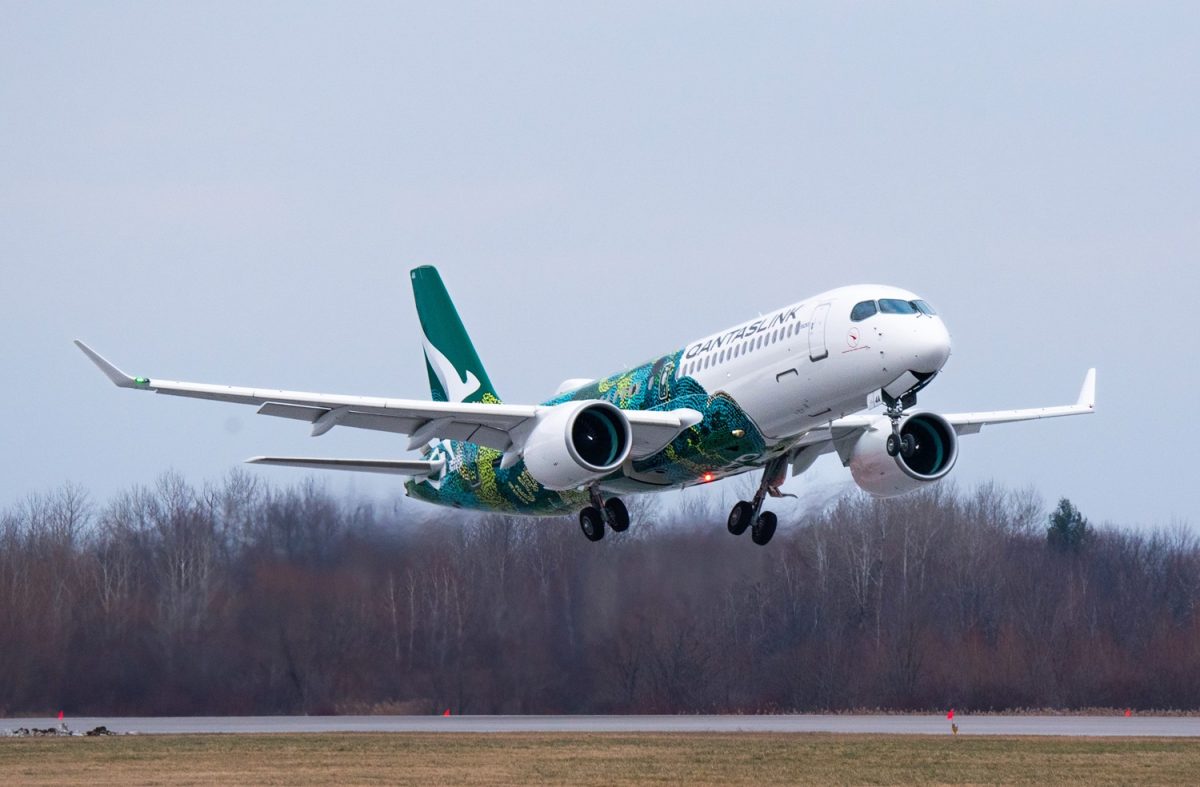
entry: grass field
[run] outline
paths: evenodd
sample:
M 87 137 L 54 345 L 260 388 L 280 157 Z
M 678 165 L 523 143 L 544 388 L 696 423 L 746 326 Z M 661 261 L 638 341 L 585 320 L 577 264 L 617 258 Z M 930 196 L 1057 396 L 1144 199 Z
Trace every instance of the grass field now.
M 246 783 L 261 784 L 469 784 L 565 783 L 591 785 L 649 783 L 701 785 L 827 783 L 882 784 L 911 783 L 1196 783 L 1200 775 L 1200 742 L 1183 739 L 989 738 L 807 734 L 801 735 L 751 734 L 590 734 L 582 737 L 557 734 L 341 734 L 325 735 L 209 735 L 47 739 L 0 739 L 0 784 L 85 784 L 89 785 Z

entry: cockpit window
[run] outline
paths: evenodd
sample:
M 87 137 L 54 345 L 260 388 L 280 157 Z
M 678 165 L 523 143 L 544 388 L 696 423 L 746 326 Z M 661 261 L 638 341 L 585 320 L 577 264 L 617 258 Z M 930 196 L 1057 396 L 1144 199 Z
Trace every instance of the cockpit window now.
M 880 299 L 878 303 L 879 311 L 886 314 L 917 314 L 918 312 L 916 307 L 908 301 L 896 299 Z
M 916 300 L 911 302 L 914 307 L 923 314 L 932 316 L 936 315 L 936 311 L 926 302 L 922 300 Z
M 875 315 L 877 311 L 876 305 L 874 301 L 864 301 L 855 305 L 852 310 L 850 316 L 851 320 L 857 322 L 868 318 Z

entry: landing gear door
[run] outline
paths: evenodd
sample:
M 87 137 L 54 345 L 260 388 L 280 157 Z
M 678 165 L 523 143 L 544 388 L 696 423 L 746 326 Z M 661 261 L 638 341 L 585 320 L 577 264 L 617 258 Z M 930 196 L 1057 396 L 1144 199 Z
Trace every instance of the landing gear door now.
M 809 326 L 808 336 L 809 342 L 810 360 L 815 362 L 828 357 L 828 352 L 825 335 L 827 318 L 831 303 L 824 303 L 818 305 L 814 310 Z

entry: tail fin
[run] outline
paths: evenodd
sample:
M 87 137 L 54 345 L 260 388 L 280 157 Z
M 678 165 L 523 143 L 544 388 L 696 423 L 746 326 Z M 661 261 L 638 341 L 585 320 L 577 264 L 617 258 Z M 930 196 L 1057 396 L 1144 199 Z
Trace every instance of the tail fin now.
M 436 269 L 431 266 L 421 266 L 410 271 L 416 307 L 423 332 L 423 343 L 432 397 L 436 401 L 500 403 L 499 399 L 442 281 Z

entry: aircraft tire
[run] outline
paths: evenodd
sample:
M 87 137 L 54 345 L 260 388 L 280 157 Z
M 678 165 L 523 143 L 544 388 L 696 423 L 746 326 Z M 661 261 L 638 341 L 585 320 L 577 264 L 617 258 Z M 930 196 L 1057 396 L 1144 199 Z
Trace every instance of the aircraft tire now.
M 769 543 L 775 533 L 777 526 L 777 517 L 773 512 L 767 511 L 760 514 L 753 526 L 751 535 L 754 543 L 761 546 L 764 546 Z
M 740 536 L 751 525 L 754 514 L 754 509 L 753 504 L 747 501 L 740 501 L 735 504 L 730 513 L 727 524 L 728 529 L 730 533 L 736 536 Z
M 601 540 L 604 536 L 605 529 L 604 518 L 599 510 L 591 505 L 581 510 L 579 516 L 579 520 L 581 529 L 589 541 L 595 542 Z
M 900 454 L 906 458 L 910 458 L 916 452 L 917 444 L 915 437 L 910 434 L 903 436 L 900 446 Z
M 889 457 L 895 457 L 901 452 L 901 441 L 893 434 L 887 438 L 886 445 L 886 451 Z
M 607 525 L 615 532 L 625 532 L 629 527 L 630 523 L 630 519 L 628 511 L 623 501 L 616 497 L 612 497 L 604 501 L 604 518 Z

